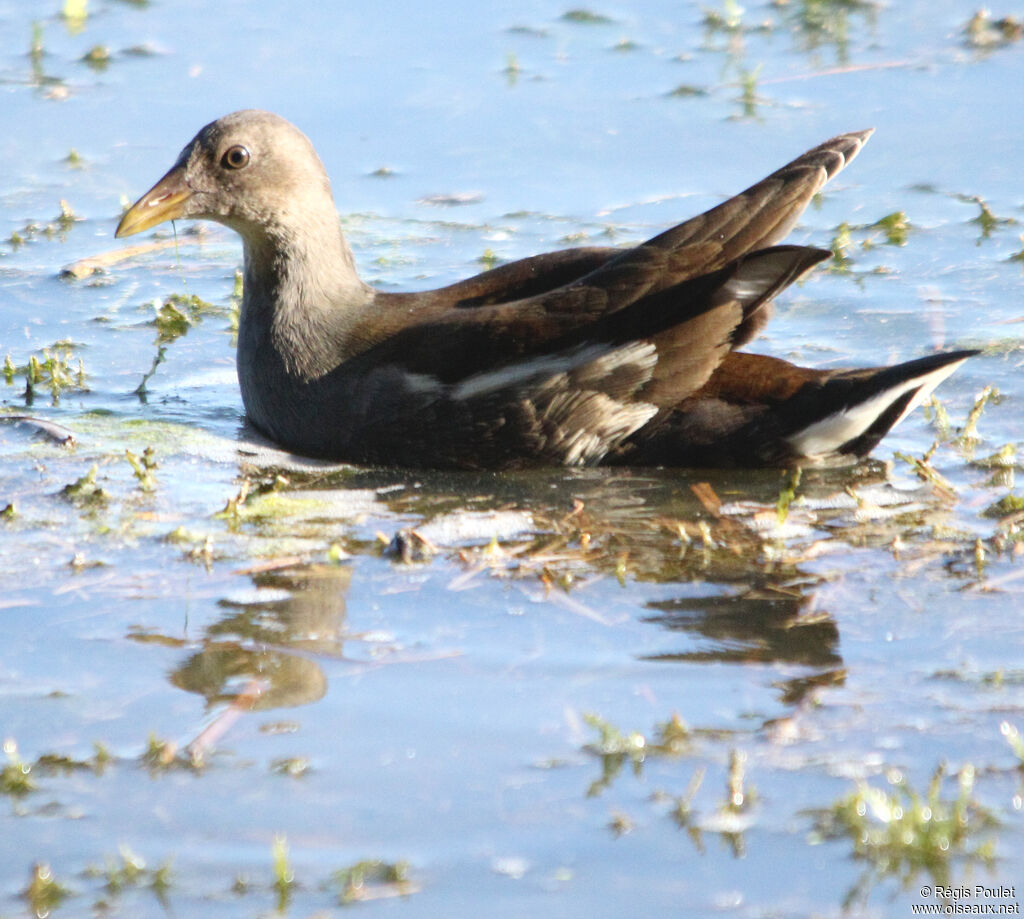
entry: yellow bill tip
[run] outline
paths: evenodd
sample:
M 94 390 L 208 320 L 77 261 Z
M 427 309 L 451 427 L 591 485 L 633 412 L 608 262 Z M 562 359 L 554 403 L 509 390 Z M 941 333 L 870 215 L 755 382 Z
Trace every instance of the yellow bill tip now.
M 115 237 L 120 238 L 139 233 L 167 221 L 183 217 L 185 204 L 192 195 L 191 189 L 186 186 L 183 169 L 177 167 L 169 172 L 132 206 L 123 216 L 115 232 Z

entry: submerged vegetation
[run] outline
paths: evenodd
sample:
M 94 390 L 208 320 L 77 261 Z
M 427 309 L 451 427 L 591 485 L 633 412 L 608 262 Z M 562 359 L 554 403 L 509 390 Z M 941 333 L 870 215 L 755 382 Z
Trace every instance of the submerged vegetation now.
M 59 215 L 53 220 L 41 223 L 34 221 L 28 222 L 18 229 L 13 231 L 7 240 L 8 244 L 14 251 L 30 242 L 41 240 L 55 240 L 64 241 L 68 233 L 75 223 L 81 219 L 66 200 L 61 199 L 59 203 Z
M 30 776 L 32 767 L 20 758 L 16 743 L 8 737 L 3 743 L 3 751 L 8 761 L 0 772 L 0 792 L 7 795 L 20 796 L 27 794 L 35 789 L 35 785 Z
M 562 19 L 567 22 L 590 25 L 603 25 L 612 23 L 614 21 L 606 16 L 586 8 L 573 8 L 563 14 Z
M 1024 36 L 1024 21 L 1012 15 L 995 18 L 988 9 L 979 9 L 963 28 L 968 46 L 984 50 L 1007 45 L 1020 41 Z
M 5 382 L 8 386 L 14 385 L 19 378 L 24 380 L 24 404 L 31 406 L 35 400 L 38 389 L 48 391 L 52 405 L 59 405 L 62 394 L 88 391 L 85 369 L 81 357 L 73 364 L 76 345 L 68 340 L 60 340 L 48 348 L 43 348 L 39 355 L 31 354 L 25 364 L 16 364 L 8 353 L 5 358 L 2 371 Z
M 99 468 L 97 464 L 93 464 L 85 474 L 62 488 L 60 494 L 79 507 L 95 507 L 107 504 L 110 499 L 110 494 L 97 483 Z
M 997 823 L 994 815 L 978 803 L 973 794 L 976 779 L 974 766 L 965 764 L 956 777 L 957 790 L 953 797 L 945 797 L 942 792 L 947 769 L 941 765 L 936 769 L 924 795 L 915 791 L 904 774 L 894 769 L 887 776 L 889 789 L 882 789 L 865 782 L 859 782 L 855 791 L 838 801 L 826 812 L 819 815 L 812 842 L 841 838 L 851 842 L 855 858 L 869 863 L 867 871 L 849 893 L 845 905 L 850 905 L 866 898 L 879 879 L 893 876 L 903 885 L 911 885 L 923 872 L 935 884 L 949 887 L 954 877 L 954 867 L 962 863 L 991 865 L 994 859 L 994 833 Z
M 881 244 L 897 246 L 905 246 L 912 228 L 904 211 L 898 211 L 889 214 L 869 224 L 852 225 L 844 221 L 835 228 L 830 246 L 833 253 L 833 260 L 830 266 L 832 271 L 845 274 L 853 274 L 856 261 L 854 251 L 866 252 Z M 885 273 L 887 269 L 879 266 L 871 270 L 875 273 Z
M 411 880 L 409 862 L 386 862 L 378 860 L 366 860 L 336 872 L 332 877 L 332 883 L 337 886 L 339 901 L 343 904 L 400 896 L 407 896 L 417 891 L 417 885 Z
M 150 890 L 158 900 L 164 901 L 172 881 L 171 861 L 164 862 L 160 867 L 153 869 L 148 867 L 146 861 L 126 846 L 121 846 L 116 856 L 108 856 L 102 865 L 89 865 L 84 872 L 84 877 L 102 880 L 105 894 L 111 898 L 115 898 L 130 890 L 137 889 Z M 96 902 L 96 907 L 100 909 L 111 904 L 104 898 Z
M 855 858 L 868 864 L 868 869 L 848 892 L 845 907 L 867 900 L 873 889 L 890 877 L 906 887 L 925 873 L 934 885 L 950 886 L 965 867 L 976 864 L 992 868 L 996 853 L 995 844 L 1001 822 L 975 796 L 977 774 L 974 765 L 963 764 L 955 778 L 955 794 L 946 796 L 947 772 L 945 765 L 937 766 L 924 794 L 915 790 L 902 770 L 892 768 L 886 772 L 888 790 L 859 779 L 854 791 L 836 800 L 830 807 L 813 813 L 813 828 L 808 841 L 812 846 L 844 840 L 851 843 Z M 639 778 L 646 762 L 671 758 L 687 768 L 658 769 L 659 782 L 678 774 L 686 783 L 681 793 L 659 790 L 649 797 L 651 805 L 661 811 L 668 804 L 668 815 L 702 849 L 701 835 L 710 832 L 722 835 L 738 855 L 744 848 L 744 834 L 756 827 L 757 792 L 746 782 L 747 753 L 734 747 L 730 750 L 725 779 L 725 796 L 717 806 L 698 806 L 698 798 L 709 767 L 701 746 L 721 739 L 713 733 L 689 729 L 675 714 L 648 737 L 638 732 L 625 733 L 595 715 L 586 715 L 584 720 L 599 733 L 598 740 L 584 748 L 601 760 L 602 776 L 589 787 L 588 798 L 606 792 L 629 762 L 633 775 Z M 1024 762 L 1024 744 L 1015 728 L 1004 721 L 1001 730 L 1019 761 Z M 610 826 L 617 835 L 633 827 L 635 819 L 617 810 Z
M 214 312 L 223 312 L 194 294 L 181 294 L 175 293 L 161 301 L 154 301 L 153 306 L 155 313 L 154 324 L 157 330 L 157 343 L 161 345 L 170 344 L 188 332 L 191 327 L 195 325 L 204 314 Z
M 39 919 L 45 919 L 67 899 L 72 895 L 72 891 L 57 880 L 48 864 L 37 862 L 33 867 L 29 883 L 23 893 L 23 897 L 35 917 Z
M 171 858 L 156 867 L 149 867 L 145 858 L 126 846 L 121 846 L 115 855 L 107 855 L 101 863 L 88 865 L 81 873 L 77 887 L 61 882 L 49 864 L 38 862 L 32 866 L 29 882 L 20 895 L 36 918 L 45 919 L 64 905 L 90 898 L 92 912 L 102 915 L 126 909 L 138 910 L 140 896 L 151 895 L 162 911 L 174 912 L 173 903 L 186 882 L 174 875 Z M 316 887 L 324 892 L 320 898 L 326 907 L 333 902 L 342 905 L 394 897 L 408 897 L 421 889 L 411 878 L 409 864 L 404 861 L 392 862 L 376 859 L 367 859 L 337 870 Z M 277 834 L 271 844 L 271 880 L 269 884 L 257 884 L 244 877 L 236 878 L 231 888 L 236 897 L 260 897 L 273 892 L 276 912 L 287 913 L 292 896 L 299 887 L 289 857 L 287 839 Z M 202 892 L 191 890 L 189 895 L 209 898 L 221 895 L 219 891 Z

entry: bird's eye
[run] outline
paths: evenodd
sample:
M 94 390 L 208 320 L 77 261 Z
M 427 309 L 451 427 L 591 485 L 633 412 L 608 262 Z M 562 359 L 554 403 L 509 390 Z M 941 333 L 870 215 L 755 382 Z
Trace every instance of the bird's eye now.
M 236 145 L 229 148 L 223 155 L 221 162 L 224 167 L 235 170 L 244 168 L 250 162 L 250 153 L 244 146 Z

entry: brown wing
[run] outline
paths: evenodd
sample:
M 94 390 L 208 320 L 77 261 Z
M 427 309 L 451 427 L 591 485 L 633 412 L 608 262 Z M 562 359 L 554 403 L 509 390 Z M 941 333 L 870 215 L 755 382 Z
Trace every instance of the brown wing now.
M 871 132 L 844 134 L 814 148 L 734 198 L 630 250 L 565 250 L 512 263 L 449 287 L 418 294 L 379 294 L 367 316 L 365 333 L 359 326 L 350 330 L 352 339 L 362 344 L 349 358 L 362 354 L 379 364 L 385 363 L 409 375 L 450 385 L 473 376 L 597 343 L 612 347 L 643 339 L 656 345 L 657 362 L 638 397 L 666 410 L 704 384 L 729 351 L 744 343 L 768 320 L 771 298 L 828 253 L 786 245 L 764 249 L 787 232 L 817 190 L 855 156 Z
M 716 271 L 745 254 L 782 241 L 816 192 L 856 156 L 873 130 L 841 134 L 813 148 L 733 198 L 650 239 L 636 249 L 658 249 L 667 257 L 657 263 L 663 272 L 656 286 L 667 287 Z M 466 311 L 543 297 L 562 287 L 578 283 L 588 275 L 604 269 L 616 260 L 631 261 L 635 250 L 606 247 L 585 247 L 556 251 L 522 259 L 434 291 L 405 294 L 382 293 L 378 297 L 378 308 L 406 317 L 412 311 L 433 317 L 453 307 Z M 744 326 L 736 347 L 753 337 L 753 326 Z M 569 300 L 560 305 L 553 300 L 550 307 L 561 311 L 572 306 Z M 759 329 L 769 316 L 762 310 L 758 316 Z

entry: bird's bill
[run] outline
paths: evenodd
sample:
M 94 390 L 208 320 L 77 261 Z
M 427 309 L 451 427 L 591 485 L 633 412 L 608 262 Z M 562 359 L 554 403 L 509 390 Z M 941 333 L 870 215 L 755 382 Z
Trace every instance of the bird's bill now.
M 169 220 L 177 219 L 184 216 L 185 205 L 192 193 L 185 180 L 185 171 L 183 167 L 177 166 L 172 169 L 135 203 L 123 216 L 114 235 L 119 238 L 132 235 L 144 231 Z

